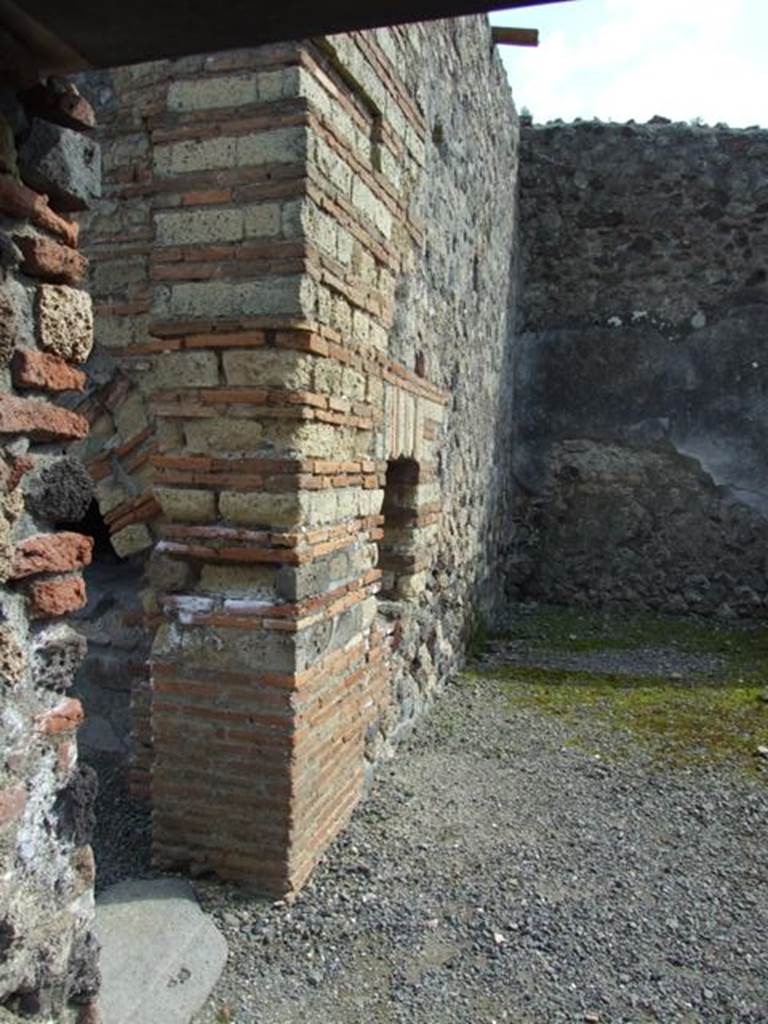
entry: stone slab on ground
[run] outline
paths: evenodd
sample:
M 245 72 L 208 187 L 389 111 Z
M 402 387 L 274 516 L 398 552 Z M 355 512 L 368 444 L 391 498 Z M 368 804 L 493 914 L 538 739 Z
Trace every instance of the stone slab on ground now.
M 100 1001 L 104 1024 L 144 1024 L 151 1020 L 171 1024 L 185 1024 L 202 1005 L 221 974 L 227 957 L 227 943 L 210 918 L 201 911 L 190 884 L 181 879 L 168 878 L 151 880 L 127 880 L 105 890 L 97 904 L 95 931 L 102 948 L 101 965 L 103 980 Z

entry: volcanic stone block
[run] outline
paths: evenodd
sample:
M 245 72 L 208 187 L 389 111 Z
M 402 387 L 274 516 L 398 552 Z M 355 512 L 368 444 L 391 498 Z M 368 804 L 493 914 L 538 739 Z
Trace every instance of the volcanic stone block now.
M 258 83 L 255 77 L 251 74 L 238 76 L 224 76 L 195 81 L 185 80 L 172 82 L 168 90 L 168 109 L 175 111 L 183 111 L 242 106 L 256 102 L 258 95 Z
M 203 351 L 190 351 L 165 354 L 157 363 L 153 376 L 153 384 L 158 390 L 179 388 L 215 386 L 219 381 L 218 359 L 216 353 Z
M 26 663 L 26 655 L 19 642 L 16 632 L 10 626 L 0 626 L 0 682 L 6 686 L 14 686 L 20 682 Z
M 93 316 L 91 298 L 86 292 L 64 285 L 46 285 L 39 287 L 38 324 L 40 343 L 42 347 L 67 360 L 79 363 L 84 362 L 90 353 L 93 343 Z
M 14 349 L 20 342 L 32 339 L 32 313 L 28 290 L 8 277 L 0 285 L 0 368 L 5 367 L 9 362 Z
M 18 266 L 22 259 L 22 254 L 11 238 L 6 235 L 0 234 L 0 269 L 14 268 Z
M 277 493 L 255 493 L 222 492 L 219 499 L 221 516 L 229 522 L 246 526 L 294 526 L 299 524 L 301 520 L 300 494 L 296 493 L 281 494 Z
M 185 424 L 185 432 L 189 451 L 193 453 L 216 454 L 223 452 L 230 453 L 242 452 L 249 453 L 258 448 L 263 440 L 264 427 L 258 421 L 228 419 L 224 416 L 194 421 Z
M 32 659 L 32 675 L 35 685 L 59 692 L 63 692 L 72 686 L 75 674 L 87 652 L 87 641 L 83 636 L 65 624 L 58 623 L 44 629 L 36 635 L 33 642 Z
M 27 507 L 32 514 L 44 520 L 55 522 L 78 522 L 84 517 L 93 498 L 93 481 L 81 461 L 73 456 L 56 460 L 45 467 L 31 486 L 27 498 Z
M 111 536 L 111 542 L 115 553 L 122 558 L 126 558 L 151 546 L 153 542 L 153 537 L 149 530 L 144 524 L 139 523 L 127 526 Z
M 95 770 L 88 766 L 81 765 L 69 784 L 59 793 L 53 809 L 59 835 L 79 847 L 90 843 L 96 823 L 96 817 L 94 808 L 98 785 Z
M 48 195 L 56 207 L 70 211 L 87 209 L 90 204 L 101 195 L 101 164 L 99 147 L 92 139 L 78 132 L 40 120 L 34 119 L 30 133 L 19 151 L 19 168 L 23 180 L 37 191 Z
M 216 519 L 216 497 L 214 493 L 198 489 L 157 487 L 154 492 L 157 500 L 160 504 L 166 517 L 175 522 L 206 523 Z

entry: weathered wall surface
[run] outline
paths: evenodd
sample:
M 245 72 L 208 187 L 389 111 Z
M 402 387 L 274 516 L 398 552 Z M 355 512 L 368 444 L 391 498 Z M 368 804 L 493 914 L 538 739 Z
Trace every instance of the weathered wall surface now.
M 768 506 L 766 487 L 768 414 L 768 132 L 702 128 L 676 124 L 612 125 L 585 123 L 524 128 L 522 135 L 520 200 L 522 281 L 518 326 L 516 416 L 517 557 L 512 579 L 519 594 L 568 603 L 578 601 L 723 614 L 763 614 L 768 611 L 765 554 Z
M 434 525 L 434 548 L 420 579 L 421 592 L 398 610 L 403 640 L 390 659 L 397 698 L 391 722 L 379 737 L 386 748 L 393 726 L 395 737 L 409 730 L 438 685 L 457 667 L 469 632 L 481 622 L 490 623 L 499 616 L 504 600 L 505 565 L 508 558 L 512 412 L 512 348 L 506 340 L 511 323 L 518 127 L 507 81 L 496 55 L 489 61 L 487 27 L 482 19 L 441 23 L 436 46 L 432 27 L 402 32 L 406 47 L 398 64 L 408 93 L 417 97 L 427 123 L 425 165 L 412 190 L 411 209 L 425 235 L 398 279 L 388 349 L 396 360 L 420 370 L 449 396 L 433 464 L 427 468 L 435 475 L 431 500 L 439 515 Z
M 91 299 L 82 288 L 87 262 L 78 250 L 78 228 L 71 215 L 87 206 L 99 193 L 99 153 L 89 134 L 94 113 L 72 88 L 61 82 L 39 83 L 35 67 L 25 69 L 23 59 L 13 88 L 7 88 L 14 70 L 3 66 L 0 93 L 0 679 L 0 1009 L 55 1021 L 71 1020 L 81 1003 L 80 1020 L 90 1020 L 91 1003 L 99 984 L 95 947 L 89 931 L 93 912 L 94 867 L 90 841 L 94 780 L 88 770 L 79 766 L 75 732 L 83 717 L 82 704 L 67 694 L 85 651 L 85 640 L 60 619 L 86 601 L 82 570 L 91 560 L 92 539 L 63 525 L 80 521 L 91 499 L 91 482 L 78 461 L 64 454 L 68 443 L 87 434 L 88 421 L 59 404 L 63 394 L 82 390 L 85 375 L 75 367 L 86 359 L 92 343 Z
M 517 123 L 508 88 L 484 19 L 467 19 L 153 65 L 90 80 L 104 124 L 106 199 L 95 211 L 87 231 L 95 268 L 97 352 L 89 364 L 90 388 L 79 409 L 93 424 L 86 457 L 116 552 L 146 571 L 143 601 L 145 636 L 155 633 L 150 674 L 133 689 L 147 712 L 139 719 L 135 786 L 152 792 L 156 852 L 165 863 L 196 865 L 280 891 L 299 885 L 358 801 L 374 760 L 389 755 L 462 655 L 464 639 L 478 610 L 492 617 L 501 591 L 509 445 L 488 443 L 497 422 L 508 424 L 511 367 L 505 351 L 513 238 Z

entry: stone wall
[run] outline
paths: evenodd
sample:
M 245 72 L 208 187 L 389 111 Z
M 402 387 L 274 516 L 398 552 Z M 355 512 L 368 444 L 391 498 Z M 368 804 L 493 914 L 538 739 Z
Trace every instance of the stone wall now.
M 86 236 L 93 261 L 97 343 L 80 412 L 92 422 L 91 440 L 83 449 L 116 553 L 142 572 L 144 631 L 154 638 L 150 672 L 133 686 L 137 723 L 134 787 L 151 793 L 157 862 L 241 878 L 278 893 L 300 885 L 360 798 L 375 760 L 389 755 L 461 659 L 465 637 L 478 617 L 497 614 L 507 539 L 509 445 L 488 436 L 509 424 L 511 368 L 506 347 L 518 123 L 485 19 L 466 20 L 378 31 L 127 69 L 87 80 L 104 126 L 105 198 L 92 215 Z
M 516 557 L 512 575 L 515 594 L 566 603 L 614 604 L 724 615 L 763 615 L 768 609 L 766 568 L 768 436 L 766 332 L 768 328 L 768 132 L 687 126 L 657 120 L 646 125 L 609 125 L 593 122 L 527 127 L 522 131 L 520 204 L 522 288 L 518 314 L 515 468 L 517 502 Z
M 87 434 L 87 421 L 61 404 L 63 394 L 83 390 L 85 375 L 75 366 L 85 361 L 92 344 L 92 304 L 82 285 L 88 263 L 78 249 L 78 226 L 73 216 L 96 198 L 99 190 L 99 151 L 89 134 L 94 124 L 92 110 L 71 86 L 55 80 L 39 81 L 36 68 L 21 59 L 0 71 L 0 524 L 0 1011 L 59 1021 L 72 1019 L 80 1003 L 79 1020 L 89 1020 L 99 980 L 90 928 L 93 910 L 94 863 L 89 843 L 95 782 L 89 770 L 79 767 L 75 732 L 84 715 L 80 702 L 68 694 L 86 641 L 60 619 L 86 602 L 82 570 L 91 561 L 92 539 L 70 527 L 82 518 L 91 500 L 91 481 L 80 464 L 66 453 L 68 443 Z

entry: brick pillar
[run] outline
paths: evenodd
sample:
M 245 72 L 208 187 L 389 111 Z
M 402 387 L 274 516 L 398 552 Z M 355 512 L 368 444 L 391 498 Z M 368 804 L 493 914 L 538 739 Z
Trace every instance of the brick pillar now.
M 92 418 L 110 413 L 106 431 L 120 437 L 108 460 L 94 451 L 91 465 L 104 502 L 115 489 L 114 534 L 150 543 L 149 584 L 144 603 L 149 622 L 159 621 L 151 664 L 151 734 L 144 747 L 150 772 L 157 860 L 250 881 L 268 892 L 282 893 L 300 885 L 363 793 L 369 754 L 397 720 L 385 654 L 396 641 L 404 606 L 386 619 L 377 614 L 386 462 L 401 457 L 417 460 L 420 476 L 410 500 L 409 564 L 401 574 L 400 598 L 418 600 L 439 505 L 433 474 L 445 395 L 387 353 L 397 279 L 423 238 L 409 211 L 409 190 L 422 171 L 425 124 L 373 35 L 361 34 L 316 44 L 287 45 L 154 65 L 113 76 L 108 174 L 116 203 L 101 208 L 92 224 L 93 251 L 99 254 L 100 333 L 119 373 L 89 407 Z
M 80 462 L 64 454 L 68 443 L 86 436 L 88 421 L 62 404 L 68 394 L 82 391 L 85 375 L 75 367 L 87 358 L 93 341 L 91 301 L 82 286 L 88 263 L 78 250 L 78 227 L 72 216 L 96 198 L 99 188 L 99 153 L 89 134 L 94 122 L 92 110 L 73 87 L 59 81 L 39 82 L 34 66 L 0 93 L 0 367 L 0 715 L 0 1004 L 23 1014 L 69 1020 L 69 1001 L 86 1007 L 99 987 L 96 951 L 89 932 L 93 911 L 94 863 L 89 843 L 95 786 L 91 771 L 78 766 L 76 731 L 84 715 L 79 702 L 66 694 L 85 652 L 85 641 L 65 624 L 65 616 L 85 604 L 85 590 L 81 570 L 91 559 L 91 539 L 57 526 L 81 520 L 91 500 L 91 484 Z
M 155 225 L 151 408 L 158 418 L 155 495 L 166 517 L 157 554 L 182 566 L 183 586 L 159 598 L 167 619 L 157 635 L 152 666 L 154 759 L 152 787 L 156 850 L 161 863 L 190 863 L 280 894 L 300 885 L 360 799 L 365 777 L 365 743 L 390 701 L 381 624 L 377 620 L 377 542 L 381 537 L 386 458 L 393 453 L 429 458 L 444 397 L 421 378 L 385 355 L 395 279 L 414 229 L 392 179 L 407 151 L 389 121 L 362 104 L 353 86 L 337 77 L 330 53 L 306 44 L 211 58 L 194 70 L 187 63 L 166 91 L 165 110 L 153 119 Z M 392 405 L 393 441 L 388 443 L 385 406 Z

